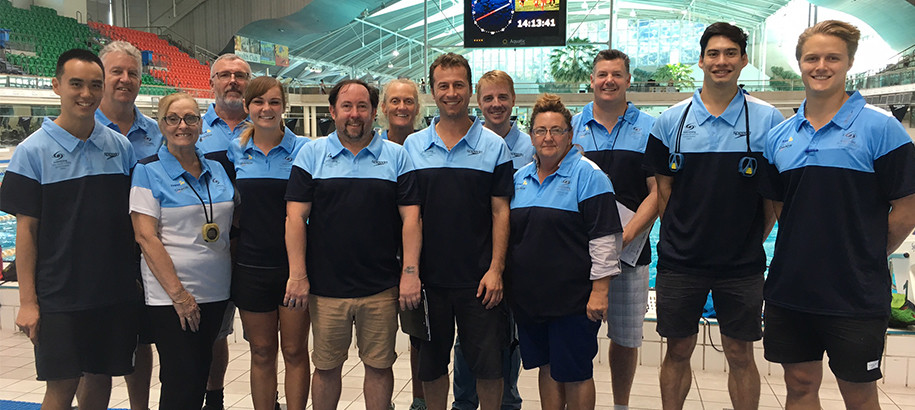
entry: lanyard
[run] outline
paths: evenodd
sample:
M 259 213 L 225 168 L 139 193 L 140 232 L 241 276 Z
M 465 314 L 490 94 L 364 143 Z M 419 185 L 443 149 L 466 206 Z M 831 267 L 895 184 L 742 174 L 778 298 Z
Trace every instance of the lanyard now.
M 210 193 L 208 179 L 205 178 L 204 180 L 207 191 L 209 202 L 210 208 L 210 212 L 208 215 L 207 211 L 206 204 L 187 178 L 186 175 L 182 174 L 182 177 L 200 201 L 202 205 L 206 221 L 208 224 L 212 224 L 215 216 L 213 209 L 212 198 Z

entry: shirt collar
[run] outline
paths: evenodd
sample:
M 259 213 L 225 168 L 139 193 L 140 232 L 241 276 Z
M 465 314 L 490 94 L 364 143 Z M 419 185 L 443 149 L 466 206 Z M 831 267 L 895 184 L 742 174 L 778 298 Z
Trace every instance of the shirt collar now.
M 51 117 L 45 117 L 41 127 L 48 133 L 51 138 L 69 152 L 73 152 L 82 141 L 55 123 Z M 86 142 L 94 145 L 100 149 L 103 145 L 102 136 L 104 131 L 108 129 L 105 125 L 98 121 L 95 121 L 95 125 L 89 137 Z
M 632 102 L 627 102 L 627 106 L 626 110 L 621 118 L 625 121 L 634 124 L 637 120 L 639 115 L 639 111 Z M 593 101 L 585 105 L 581 113 L 581 124 L 587 124 L 591 121 L 595 121 L 593 114 Z
M 561 161 L 558 169 L 552 174 L 562 177 L 567 177 L 571 176 L 577 156 L 581 154 L 577 146 L 573 145 L 570 150 Z M 536 165 L 530 168 L 529 176 L 539 181 L 538 171 Z
M 514 148 L 518 141 L 521 135 L 521 132 L 518 126 L 517 122 L 511 122 L 512 125 L 508 133 L 504 139 L 506 144 L 510 150 Z
M 215 103 L 211 103 L 208 108 L 207 112 L 203 116 L 204 121 L 211 127 L 218 121 L 222 121 L 215 111 Z
M 384 141 L 378 133 L 373 130 L 372 139 L 368 145 L 362 150 L 367 150 L 375 159 L 379 158 L 384 145 Z M 339 140 L 339 136 L 335 130 L 333 133 L 328 136 L 328 153 L 335 157 L 339 155 L 344 151 L 348 151 Z
M 468 116 L 473 122 L 467 133 L 458 142 L 455 147 L 463 141 L 472 149 L 476 149 L 478 143 L 483 129 L 482 121 L 477 116 Z M 438 135 L 435 130 L 435 126 L 440 120 L 440 116 L 435 116 L 429 128 L 429 136 L 424 148 L 427 149 L 434 145 L 438 145 L 447 149 L 442 139 Z
M 741 88 L 732 99 L 723 113 L 719 117 L 731 126 L 735 126 L 743 109 L 745 98 L 744 91 Z M 693 93 L 692 115 L 699 125 L 715 117 L 710 114 L 702 101 L 700 95 L 701 87 Z
M 837 113 L 833 117 L 830 122 L 843 129 L 848 129 L 867 103 L 863 97 L 858 91 L 848 92 L 849 99 L 845 101 Z M 805 114 L 805 109 L 807 101 L 806 98 L 798 110 L 796 116 L 798 120 L 796 124 L 796 129 L 799 129 L 804 123 L 808 123 Z
M 157 155 L 166 173 L 172 180 L 176 180 L 187 172 L 178 161 L 168 150 L 167 146 L 164 145 L 159 148 Z M 195 148 L 195 152 L 201 164 L 201 177 L 210 172 L 209 164 L 205 160 L 200 150 Z
M 295 145 L 295 140 L 297 137 L 288 127 L 284 127 L 284 135 L 277 147 L 281 148 L 287 153 L 292 153 L 294 149 Z M 253 137 L 248 139 L 247 145 L 243 148 L 245 152 L 256 149 L 255 148 L 254 140 Z M 263 153 L 266 155 L 269 153 Z

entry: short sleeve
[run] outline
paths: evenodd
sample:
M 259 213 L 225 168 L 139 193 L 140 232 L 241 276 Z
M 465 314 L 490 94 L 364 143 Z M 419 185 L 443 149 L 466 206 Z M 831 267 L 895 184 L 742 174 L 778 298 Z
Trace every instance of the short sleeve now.
M 36 155 L 31 155 L 31 147 L 21 144 L 14 152 L 0 188 L 0 210 L 13 215 L 21 214 L 37 218 L 41 217 L 42 203 L 42 195 L 40 161 Z
M 610 180 L 600 169 L 592 169 L 584 172 L 580 175 L 578 187 L 579 193 L 579 209 L 588 231 L 589 240 L 622 232 L 622 228 L 617 207 Z
M 309 144 L 302 147 L 295 159 L 290 174 L 285 197 L 286 201 L 309 203 L 314 200 L 314 196 L 315 182 L 309 166 L 314 151 L 313 147 L 317 144 Z
M 129 211 L 143 214 L 151 216 L 157 219 L 161 218 L 161 205 L 159 201 L 155 196 L 152 185 L 152 180 L 149 174 L 149 167 L 143 164 L 138 164 L 133 173 L 129 201 Z

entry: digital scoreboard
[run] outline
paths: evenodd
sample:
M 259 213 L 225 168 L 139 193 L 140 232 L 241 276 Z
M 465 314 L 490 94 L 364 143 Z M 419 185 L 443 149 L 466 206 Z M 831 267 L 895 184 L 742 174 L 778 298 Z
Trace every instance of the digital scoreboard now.
M 567 0 L 465 0 L 464 29 L 464 48 L 500 47 L 525 47 L 564 46 L 566 38 L 566 12 Z

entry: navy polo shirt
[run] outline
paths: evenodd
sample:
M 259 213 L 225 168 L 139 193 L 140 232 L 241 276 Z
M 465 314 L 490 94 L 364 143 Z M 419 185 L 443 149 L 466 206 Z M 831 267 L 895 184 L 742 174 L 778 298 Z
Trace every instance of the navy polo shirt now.
M 163 141 L 163 137 L 156 121 L 142 114 L 135 105 L 134 110 L 135 120 L 126 134 L 127 138 L 133 146 L 137 159 L 142 159 L 152 155 L 156 154 Z M 121 133 L 119 126 L 105 116 L 101 109 L 97 109 L 95 116 L 97 121 L 117 132 Z
M 471 117 L 473 123 L 466 135 L 449 151 L 434 129 L 440 118 L 436 117 L 430 126 L 408 137 L 404 145 L 416 168 L 417 180 L 422 195 L 423 243 L 420 266 L 421 279 L 426 286 L 453 288 L 475 288 L 489 268 L 492 258 L 492 197 L 510 197 L 512 193 L 511 179 L 513 170 L 508 149 L 503 139 L 483 126 L 476 117 Z
M 584 314 L 591 291 L 591 259 L 589 248 L 590 240 L 622 232 L 611 182 L 601 169 L 573 147 L 562 161 L 558 170 L 540 183 L 535 162 L 529 164 L 514 174 L 514 196 L 511 202 L 511 231 L 506 286 L 515 317 L 521 322 L 538 321 L 574 314 Z
M 525 165 L 533 161 L 535 151 L 530 135 L 520 130 L 518 126 L 517 122 L 512 122 L 512 126 L 509 133 L 503 138 L 508 148 L 512 163 L 513 168 L 516 172 Z
M 767 177 L 760 190 L 766 197 L 783 202 L 775 251 L 765 288 L 765 301 L 782 307 L 817 314 L 868 317 L 888 315 L 891 295 L 886 252 L 890 202 L 915 193 L 915 147 L 902 125 L 887 112 L 867 104 L 859 92 L 854 92 L 831 121 L 816 131 L 804 116 L 806 100 L 796 114 L 771 131 L 766 141 Z
M 293 164 L 285 199 L 289 201 L 312 203 L 307 227 L 306 264 L 312 293 L 319 296 L 346 298 L 371 296 L 399 284 L 400 264 L 397 257 L 402 244 L 402 221 L 398 207 L 420 204 L 411 160 L 401 145 L 382 139 L 376 132 L 371 142 L 355 156 L 344 147 L 335 133 L 307 144 L 301 148 Z
M 286 134 L 278 145 L 265 154 L 254 143 L 252 137 L 244 147 L 240 146 L 241 139 L 233 140 L 227 152 L 227 157 L 234 165 L 236 176 L 236 186 L 240 194 L 239 217 L 240 232 L 236 250 L 236 261 L 244 265 L 260 267 L 280 267 L 287 266 L 288 262 L 284 238 L 285 234 L 286 203 L 284 198 L 293 162 L 299 151 L 309 140 L 305 138 Z
M 0 209 L 10 214 L 31 216 L 39 219 L 35 280 L 36 292 L 42 312 L 66 312 L 84 310 L 132 301 L 136 298 L 136 282 L 138 275 L 137 252 L 128 207 L 131 170 L 136 162 L 133 149 L 126 138 L 96 121 L 94 129 L 86 141 L 81 141 L 46 117 L 40 129 L 23 141 L 14 152 L 0 189 Z
M 674 177 L 673 186 L 665 212 L 662 216 L 657 250 L 659 255 L 658 266 L 682 273 L 715 276 L 725 275 L 732 276 L 759 274 L 767 268 L 763 245 L 764 213 L 763 200 L 756 189 L 761 176 L 746 177 L 737 172 L 742 158 L 748 156 L 763 164 L 762 152 L 767 132 L 784 119 L 776 108 L 757 98 L 738 91 L 721 116 L 715 117 L 708 112 L 700 97 L 700 91 L 696 91 L 692 97 L 679 103 L 662 113 L 655 123 L 646 150 L 646 164 L 654 173 Z M 672 172 L 668 167 L 670 154 L 675 151 L 676 138 L 681 118 L 690 101 L 691 106 L 684 122 L 679 151 L 684 157 L 680 171 Z M 747 153 L 745 100 L 749 111 L 750 145 L 751 153 Z
M 593 114 L 593 101 L 584 107 L 583 111 L 572 117 L 573 143 L 580 145 L 584 151 L 584 155 L 598 165 L 613 181 L 616 199 L 634 213 L 649 194 L 646 179 L 654 174 L 643 170 L 644 154 L 650 133 L 655 121 L 653 117 L 638 110 L 632 103 L 628 103 L 627 109 L 611 130 L 607 130 L 604 126 L 595 120 Z M 651 261 L 651 246 L 644 246 L 642 252 L 637 261 L 636 265 L 648 265 Z

